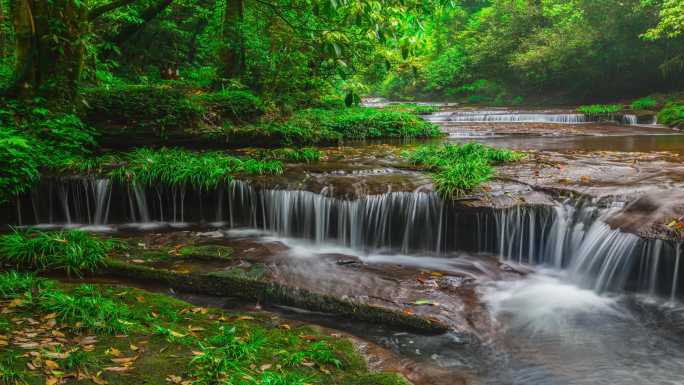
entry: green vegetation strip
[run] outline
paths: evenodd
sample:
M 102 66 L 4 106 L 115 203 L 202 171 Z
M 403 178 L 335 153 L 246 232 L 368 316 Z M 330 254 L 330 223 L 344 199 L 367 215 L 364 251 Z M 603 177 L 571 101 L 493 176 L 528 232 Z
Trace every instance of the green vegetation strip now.
M 522 153 L 504 149 L 498 149 L 472 142 L 465 144 L 447 144 L 440 146 L 424 146 L 406 154 L 410 162 L 432 172 L 433 180 L 437 191 L 444 199 L 452 199 L 457 198 L 478 187 L 490 180 L 494 173 L 493 164 L 498 164 L 517 161 L 523 157 Z
M 0 273 L 0 301 L 3 309 L 0 316 L 0 383 L 9 385 L 30 384 L 55 384 L 70 380 L 83 383 L 131 385 L 144 383 L 151 384 L 209 385 L 220 384 L 251 385 L 293 385 L 316 384 L 349 385 L 406 385 L 405 381 L 395 374 L 370 374 L 364 361 L 348 340 L 327 335 L 317 328 L 287 324 L 274 317 L 262 314 L 235 314 L 191 305 L 167 296 L 124 287 L 101 285 L 70 285 L 12 271 Z
M 584 114 L 591 115 L 614 114 L 623 110 L 623 106 L 615 104 L 611 105 L 605 105 L 598 104 L 594 105 L 584 105 L 577 108 L 577 111 Z
M 676 127 L 684 127 L 684 103 L 677 103 L 673 102 L 668 104 L 662 109 L 658 115 L 658 123 Z

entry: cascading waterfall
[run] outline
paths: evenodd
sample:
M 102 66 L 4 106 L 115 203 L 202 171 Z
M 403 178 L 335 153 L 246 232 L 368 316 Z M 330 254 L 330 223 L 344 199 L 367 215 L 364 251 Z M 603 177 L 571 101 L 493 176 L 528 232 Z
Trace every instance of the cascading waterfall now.
M 435 123 L 446 123 L 450 122 L 459 123 L 544 123 L 567 124 L 578 124 L 605 121 L 609 121 L 627 125 L 635 125 L 639 124 L 639 119 L 636 115 L 630 114 L 588 115 L 577 113 L 564 113 L 511 111 L 495 110 L 490 111 L 482 110 L 476 111 L 440 112 L 426 116 L 426 119 Z
M 16 207 L 7 209 L 6 224 L 103 225 L 165 223 L 169 224 L 214 223 L 236 228 L 243 227 L 262 229 L 282 236 L 310 239 L 316 242 L 336 243 L 360 250 L 395 252 L 449 256 L 459 251 L 496 254 L 505 262 L 547 266 L 558 270 L 576 284 L 599 291 L 627 289 L 675 299 L 684 297 L 684 287 L 681 283 L 681 244 L 671 241 L 645 239 L 610 227 L 602 219 L 612 214 L 612 209 L 602 209 L 588 202 L 565 202 L 550 206 L 516 206 L 504 209 L 470 208 L 442 201 L 435 193 L 417 192 L 399 192 L 367 196 L 354 200 L 338 199 L 306 191 L 292 190 L 258 189 L 245 182 L 235 181 L 214 191 L 200 191 L 184 187 L 157 186 L 153 187 L 116 185 L 105 179 L 70 179 L 46 179 L 31 193 L 22 198 Z

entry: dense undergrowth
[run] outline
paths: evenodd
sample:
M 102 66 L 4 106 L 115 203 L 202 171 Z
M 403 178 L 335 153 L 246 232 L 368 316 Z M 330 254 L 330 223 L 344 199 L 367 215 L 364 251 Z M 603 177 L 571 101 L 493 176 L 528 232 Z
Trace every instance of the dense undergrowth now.
M 411 163 L 431 172 L 436 189 L 441 196 L 447 199 L 457 198 L 478 187 L 490 180 L 494 173 L 494 169 L 492 165 L 516 161 L 522 158 L 522 153 L 504 149 L 498 149 L 473 142 L 464 144 L 447 144 L 440 146 L 423 146 L 411 152 L 406 155 Z
M 186 384 L 293 385 L 316 384 L 363 385 L 406 384 L 398 376 L 384 374 L 369 374 L 363 360 L 347 340 L 322 334 L 318 329 L 287 324 L 265 315 L 230 314 L 215 310 L 193 306 L 168 296 L 115 286 L 62 284 L 32 275 L 12 271 L 0 273 L 0 297 L 4 310 L 0 316 L 0 345 L 0 379 L 5 384 L 34 384 L 55 383 L 72 378 L 82 381 L 113 384 L 166 383 Z
M 684 127 L 684 104 L 677 103 L 675 102 L 671 102 L 662 109 L 658 115 L 658 122 L 665 125 L 680 127 Z

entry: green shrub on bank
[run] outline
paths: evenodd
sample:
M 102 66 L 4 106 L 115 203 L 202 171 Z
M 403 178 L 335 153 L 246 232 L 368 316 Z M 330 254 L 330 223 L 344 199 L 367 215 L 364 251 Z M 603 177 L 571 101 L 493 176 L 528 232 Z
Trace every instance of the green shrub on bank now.
M 428 115 L 440 111 L 439 107 L 432 105 L 424 105 L 405 103 L 407 104 L 390 104 L 383 108 L 383 110 L 390 111 L 402 112 L 406 112 L 411 113 L 417 115 Z
M 631 109 L 636 110 L 647 110 L 655 108 L 658 104 L 657 100 L 651 96 L 647 96 L 636 100 L 631 103 Z
M 319 120 L 321 125 L 335 132 L 341 133 L 345 139 L 400 138 L 416 138 L 437 137 L 443 135 L 438 127 L 411 113 L 386 111 L 370 108 L 351 108 L 337 111 L 327 111 L 323 113 L 319 110 L 310 110 L 306 112 L 315 119 Z
M 111 242 L 101 240 L 89 234 L 79 230 L 52 232 L 44 232 L 36 230 L 30 230 L 20 231 L 16 230 L 12 233 L 0 236 L 0 260 L 3 264 L 33 270 L 63 270 L 69 275 L 81 275 L 85 272 L 91 272 L 103 265 L 108 253 L 112 251 L 115 245 Z
M 249 91 L 235 90 L 224 90 L 218 92 L 206 94 L 196 97 L 196 100 L 210 112 L 217 115 L 222 120 L 228 119 L 234 122 L 249 121 L 254 119 L 263 114 L 264 110 L 264 105 L 261 99 Z
M 40 175 L 39 169 L 41 164 L 35 143 L 32 139 L 13 130 L 4 127 L 0 127 L 0 204 L 6 202 L 16 196 L 28 190 L 39 180 Z
M 86 106 L 85 115 L 86 122 L 96 127 L 101 128 L 110 126 L 139 128 L 147 131 L 151 130 L 162 137 L 169 131 L 188 128 L 199 121 L 203 112 L 200 106 L 190 100 L 183 89 L 148 85 L 126 85 L 107 88 L 96 88 L 83 91 Z
M 261 160 L 233 157 L 217 151 L 200 152 L 178 149 L 165 149 L 156 150 L 145 148 L 141 148 L 125 155 L 121 159 L 124 164 L 114 169 L 110 174 L 113 179 L 123 183 L 137 183 L 145 185 L 153 185 L 157 183 L 161 183 L 173 186 L 188 185 L 198 188 L 211 189 L 229 181 L 237 174 L 260 175 L 282 173 L 282 163 L 278 161 Z
M 608 105 L 594 104 L 596 105 L 584 105 L 577 108 L 577 111 L 584 114 L 591 115 L 608 114 L 612 114 L 617 113 L 623 110 L 623 106 L 618 104 Z
M 658 122 L 669 126 L 678 127 L 684 127 L 684 104 L 674 103 L 669 103 L 658 113 Z
M 53 113 L 44 106 L 44 100 L 38 99 L 29 102 L 5 101 L 0 106 L 0 203 L 4 203 L 18 195 L 27 191 L 39 180 L 41 170 L 52 167 L 70 158 L 90 154 L 96 145 L 94 129 L 83 123 L 76 115 L 71 114 Z
M 442 146 L 423 146 L 406 155 L 412 164 L 421 166 L 426 169 L 433 172 L 433 180 L 436 189 L 441 196 L 448 199 L 456 198 L 478 187 L 491 179 L 494 173 L 493 164 L 513 162 L 522 158 L 523 154 L 509 150 L 495 148 L 472 142 L 465 144 L 446 144 Z

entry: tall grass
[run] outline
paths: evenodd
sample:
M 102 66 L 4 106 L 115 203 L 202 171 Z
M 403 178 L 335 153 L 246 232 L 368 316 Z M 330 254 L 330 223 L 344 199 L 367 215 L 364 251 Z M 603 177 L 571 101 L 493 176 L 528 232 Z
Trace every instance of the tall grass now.
M 657 100 L 654 97 L 648 96 L 636 100 L 631 103 L 631 108 L 634 110 L 646 110 L 655 108 L 658 104 Z
M 10 265 L 18 268 L 36 270 L 64 270 L 67 274 L 81 276 L 84 271 L 94 271 L 103 264 L 107 255 L 116 245 L 112 242 L 102 240 L 80 230 L 49 232 L 30 229 L 28 230 L 16 230 L 12 233 L 0 236 L 0 262 L 6 265 Z
M 441 196 L 448 199 L 456 198 L 480 186 L 490 180 L 494 173 L 492 165 L 502 163 L 513 162 L 522 158 L 523 154 L 515 151 L 490 147 L 479 143 L 472 142 L 460 145 L 447 144 L 440 146 L 422 146 L 406 155 L 411 163 L 433 172 L 433 180 L 436 189 Z
M 126 164 L 114 169 L 111 173 L 112 178 L 122 183 L 136 183 L 147 185 L 161 183 L 173 186 L 184 185 L 190 185 L 197 188 L 211 189 L 229 181 L 237 174 L 261 175 L 266 174 L 282 174 L 282 163 L 278 161 L 268 160 L 242 159 L 219 152 L 196 152 L 179 149 L 165 149 L 156 150 L 145 148 L 140 148 L 126 155 L 123 160 Z

